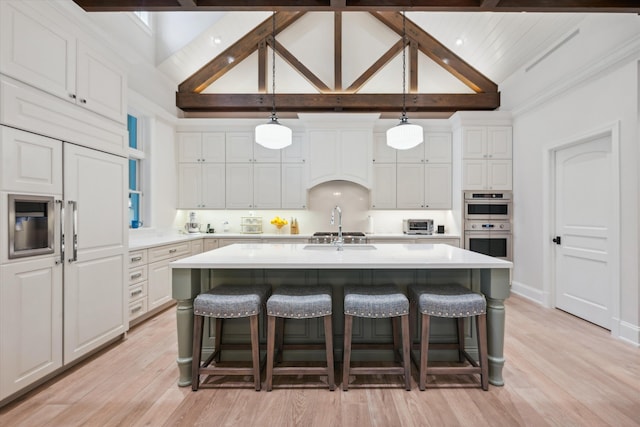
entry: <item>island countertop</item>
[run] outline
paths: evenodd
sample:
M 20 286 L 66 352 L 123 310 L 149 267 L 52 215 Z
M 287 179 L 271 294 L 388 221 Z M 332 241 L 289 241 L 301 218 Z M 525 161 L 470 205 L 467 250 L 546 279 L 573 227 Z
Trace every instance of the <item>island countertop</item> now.
M 444 244 L 397 244 L 391 243 L 361 244 L 349 244 L 344 246 L 342 251 L 338 251 L 336 246 L 328 244 L 248 243 L 244 244 L 235 244 L 182 259 L 171 263 L 170 268 L 204 269 L 211 268 L 246 269 L 352 269 L 356 268 L 371 269 L 418 269 L 422 268 L 435 269 L 466 268 L 495 269 L 513 268 L 511 262 Z

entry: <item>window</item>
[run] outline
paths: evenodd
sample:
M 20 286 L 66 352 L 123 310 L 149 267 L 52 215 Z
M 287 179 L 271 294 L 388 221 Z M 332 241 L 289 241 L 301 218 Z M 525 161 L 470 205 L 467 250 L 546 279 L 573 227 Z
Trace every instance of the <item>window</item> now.
M 129 181 L 129 226 L 132 228 L 137 228 L 142 225 L 142 207 L 143 200 L 141 172 L 142 164 L 144 156 L 140 129 L 138 125 L 138 118 L 128 114 L 127 121 L 127 126 L 129 134 Z

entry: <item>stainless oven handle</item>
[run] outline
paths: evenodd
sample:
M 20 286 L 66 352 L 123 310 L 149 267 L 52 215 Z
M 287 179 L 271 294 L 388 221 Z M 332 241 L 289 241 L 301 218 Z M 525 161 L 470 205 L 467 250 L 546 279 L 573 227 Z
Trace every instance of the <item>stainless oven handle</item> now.
M 55 203 L 59 205 L 59 215 L 60 237 L 60 258 L 54 263 L 59 264 L 64 262 L 65 243 L 65 239 L 64 226 L 65 222 L 64 217 L 65 213 L 64 204 L 63 200 L 56 200 Z
M 73 258 L 69 258 L 68 261 L 69 263 L 74 262 L 78 260 L 77 256 L 78 244 L 77 221 L 77 201 L 69 201 L 67 203 L 73 207 L 72 228 L 72 233 L 73 239 L 72 244 Z

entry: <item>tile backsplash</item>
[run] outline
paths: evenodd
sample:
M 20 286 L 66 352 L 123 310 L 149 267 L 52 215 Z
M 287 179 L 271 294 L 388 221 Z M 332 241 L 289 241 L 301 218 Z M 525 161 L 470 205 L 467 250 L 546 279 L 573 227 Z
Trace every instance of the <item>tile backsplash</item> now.
M 364 187 L 349 181 L 330 181 L 311 188 L 308 192 L 308 208 L 304 210 L 288 210 L 284 209 L 270 210 L 177 210 L 174 225 L 180 232 L 188 220 L 190 212 L 195 212 L 203 232 L 208 224 L 218 233 L 224 231 L 224 223 L 228 222 L 228 233 L 241 233 L 241 217 L 250 216 L 263 217 L 263 233 L 277 233 L 277 228 L 269 222 L 276 215 L 287 219 L 296 218 L 299 224 L 300 234 L 310 234 L 316 231 L 337 231 L 337 216 L 335 225 L 330 225 L 331 211 L 337 204 L 342 210 L 343 231 L 354 231 L 373 232 L 373 234 L 402 233 L 402 220 L 406 218 L 426 218 L 433 219 L 435 225 L 445 225 L 445 232 L 449 234 L 458 234 L 452 212 L 448 210 L 370 210 L 370 191 Z M 289 234 L 289 224 L 282 229 L 282 233 Z

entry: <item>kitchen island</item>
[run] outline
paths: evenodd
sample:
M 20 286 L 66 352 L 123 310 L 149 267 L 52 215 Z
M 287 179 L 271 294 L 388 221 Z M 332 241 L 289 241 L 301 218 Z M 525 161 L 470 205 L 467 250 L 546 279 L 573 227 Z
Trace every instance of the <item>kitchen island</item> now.
M 394 283 L 402 287 L 412 283 L 459 283 L 485 295 L 487 300 L 488 351 L 489 357 L 489 382 L 499 386 L 504 384 L 502 376 L 505 318 L 504 301 L 509 295 L 512 263 L 444 244 L 379 244 L 345 245 L 340 252 L 336 246 L 328 244 L 236 244 L 172 262 L 172 297 L 177 300 L 178 364 L 180 372 L 179 386 L 188 386 L 191 382 L 193 300 L 198 294 L 223 283 L 268 283 L 275 287 L 283 284 L 330 285 L 334 287 L 334 335 L 342 334 L 342 296 L 337 290 L 346 284 L 371 284 Z M 363 324 L 362 337 L 376 339 L 377 332 Z M 439 338 L 447 337 L 444 331 Z M 337 336 L 334 342 L 341 343 Z M 466 333 L 472 334 L 470 327 Z

